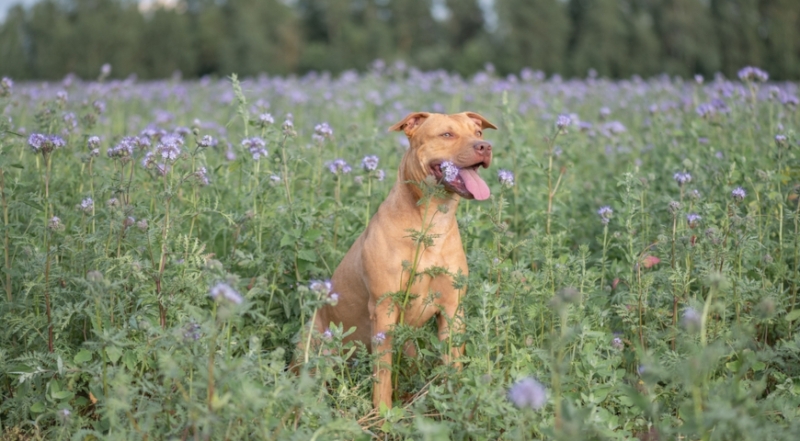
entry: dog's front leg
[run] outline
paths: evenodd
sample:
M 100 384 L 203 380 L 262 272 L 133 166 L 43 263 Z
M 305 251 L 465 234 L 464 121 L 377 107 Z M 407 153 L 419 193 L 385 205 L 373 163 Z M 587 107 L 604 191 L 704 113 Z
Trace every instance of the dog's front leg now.
M 373 369 L 375 382 L 373 388 L 373 402 L 374 408 L 379 409 L 381 404 L 385 404 L 388 408 L 392 408 L 392 344 L 393 338 L 391 332 L 399 317 L 399 312 L 397 306 L 387 299 L 379 303 L 371 301 L 369 306 L 372 324 L 372 352 L 378 355 Z

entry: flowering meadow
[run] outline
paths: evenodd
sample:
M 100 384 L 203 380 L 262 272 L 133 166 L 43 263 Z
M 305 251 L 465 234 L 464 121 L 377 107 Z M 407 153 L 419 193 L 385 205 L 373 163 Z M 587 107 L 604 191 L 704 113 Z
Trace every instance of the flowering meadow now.
M 773 83 L 761 69 L 744 67 L 737 78 L 639 78 L 611 82 L 595 75 L 570 80 L 529 70 L 501 78 L 489 66 L 471 78 L 376 62 L 368 72 L 288 77 L 229 78 L 143 82 L 101 78 L 87 83 L 71 75 L 56 83 L 26 83 L 4 78 L 0 84 L 0 171 L 2 255 L 0 259 L 0 439 L 113 440 L 179 439 L 349 440 L 400 439 L 728 440 L 735 439 L 795 440 L 800 430 L 800 196 L 800 116 L 797 83 Z M 485 134 L 495 147 L 492 167 L 479 171 L 492 191 L 488 201 L 461 201 L 458 218 L 470 269 L 463 305 L 466 318 L 464 367 L 460 372 L 440 361 L 447 345 L 436 340 L 434 322 L 420 329 L 398 326 L 393 339 L 415 345 L 419 356 L 394 364 L 395 397 L 393 410 L 372 411 L 372 357 L 362 346 L 341 343 L 350 330 L 332 327 L 319 337 L 322 348 L 297 343 L 317 306 L 336 299 L 325 282 L 390 189 L 408 140 L 386 129 L 412 111 L 456 112 L 477 111 L 500 128 Z M 304 362 L 297 373 L 287 369 L 294 358 Z

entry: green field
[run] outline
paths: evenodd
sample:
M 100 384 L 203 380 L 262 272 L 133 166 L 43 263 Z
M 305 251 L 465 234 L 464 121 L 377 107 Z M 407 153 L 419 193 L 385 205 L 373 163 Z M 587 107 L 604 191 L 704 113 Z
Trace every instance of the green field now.
M 0 439 L 129 440 L 172 439 L 350 440 L 354 439 L 795 440 L 800 432 L 800 197 L 798 83 L 763 82 L 758 71 L 741 71 L 740 78 L 548 79 L 527 70 L 505 78 L 485 71 L 468 78 L 396 65 L 357 74 L 149 82 L 64 80 L 60 82 L 0 82 L 0 170 L 2 253 L 0 257 Z M 309 285 L 328 278 L 392 186 L 407 139 L 386 129 L 412 111 L 457 112 L 479 112 L 500 128 L 485 134 L 495 147 L 492 167 L 480 172 L 493 191 L 489 201 L 461 201 L 458 217 L 470 268 L 464 311 L 466 319 L 464 370 L 457 371 L 439 361 L 447 346 L 436 339 L 434 326 L 395 329 L 395 343 L 412 340 L 420 355 L 393 365 L 398 386 L 392 411 L 372 412 L 372 359 L 363 347 L 341 344 L 346 329 L 332 328 L 322 351 L 311 351 L 300 375 L 287 371 L 298 336 L 324 298 Z M 379 156 L 377 170 L 361 167 L 367 155 Z M 500 169 L 513 172 L 513 184 L 497 181 Z

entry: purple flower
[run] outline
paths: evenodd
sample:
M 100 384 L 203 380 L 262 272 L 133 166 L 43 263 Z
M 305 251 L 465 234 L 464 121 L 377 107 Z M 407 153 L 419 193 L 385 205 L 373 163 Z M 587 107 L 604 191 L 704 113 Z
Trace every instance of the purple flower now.
M 331 340 L 333 336 L 331 331 L 330 329 L 326 329 L 322 335 L 322 338 L 329 341 Z
M 51 152 L 54 150 L 62 148 L 67 144 L 64 139 L 56 135 L 45 135 L 37 133 L 29 135 L 28 143 L 34 153 L 40 153 L 46 154 Z
M 731 196 L 737 201 L 742 201 L 746 196 L 746 192 L 742 187 L 738 187 L 733 190 L 732 189 Z
M 556 126 L 559 131 L 562 131 L 566 129 L 566 127 L 570 125 L 571 121 L 570 117 L 567 115 L 562 114 L 557 117 L 556 122 Z
M 328 296 L 328 303 L 334 306 L 338 303 L 339 298 L 339 294 L 334 292 Z
M 362 167 L 365 171 L 372 171 L 376 170 L 379 162 L 379 157 L 374 155 L 368 155 L 363 158 L 361 163 Z
M 457 178 L 459 172 L 459 168 L 456 165 L 449 161 L 444 161 L 440 164 L 440 168 L 443 174 L 443 177 L 446 182 L 451 182 Z
M 697 74 L 695 75 L 694 76 L 695 82 L 699 85 L 703 84 L 704 81 L 704 77 L 702 75 L 698 74 Z
M 514 187 L 514 173 L 508 170 L 504 169 L 500 169 L 498 172 L 498 177 L 499 181 L 503 186 L 510 187 Z
M 0 97 L 5 97 L 10 95 L 12 91 L 13 87 L 13 82 L 10 78 L 4 77 L 0 81 Z
M 677 172 L 673 175 L 673 179 L 681 186 L 689 182 L 691 182 L 692 178 L 690 174 L 689 173 L 681 172 Z
M 84 198 L 86 199 L 82 200 L 78 207 L 78 209 L 87 213 L 93 212 L 92 211 L 94 207 L 94 203 L 92 198 Z
M 110 64 L 108 63 L 104 63 L 101 67 L 101 77 L 104 78 L 109 76 L 111 72 L 112 68 Z
M 508 398 L 517 408 L 529 408 L 535 410 L 542 408 L 545 404 L 547 400 L 547 392 L 545 387 L 540 382 L 533 378 L 528 377 L 518 381 L 509 389 Z
M 106 106 L 105 102 L 99 100 L 95 100 L 92 105 L 95 110 L 98 114 L 102 114 L 106 111 Z
M 52 230 L 60 230 L 63 228 L 63 224 L 61 222 L 60 218 L 56 216 L 54 216 L 49 220 L 48 224 L 48 228 Z
M 619 337 L 617 336 L 615 337 L 614 337 L 611 343 L 611 345 L 614 349 L 618 350 L 622 350 L 624 348 L 624 344 L 623 340 Z
M 243 301 L 243 297 L 239 293 L 226 283 L 220 282 L 211 288 L 209 294 L 213 299 L 218 300 L 225 300 L 235 304 L 241 304 Z
M 114 159 L 127 158 L 133 155 L 134 149 L 137 145 L 136 141 L 134 137 L 123 137 L 117 145 L 107 150 L 107 156 Z
M 687 214 L 686 218 L 690 228 L 694 228 L 697 224 L 702 218 L 701 216 L 695 213 L 689 213 L 691 214 Z
M 374 335 L 372 341 L 374 346 L 380 346 L 386 339 L 386 334 L 383 332 L 378 332 L 378 333 Z
M 325 280 L 312 280 L 309 285 L 309 289 L 314 292 L 320 295 L 327 295 L 331 293 L 332 289 L 332 285 L 331 280 L 327 279 Z
M 184 142 L 182 137 L 169 134 L 162 137 L 156 147 L 156 152 L 166 161 L 170 161 L 175 162 L 181 153 L 181 147 L 183 146 Z
M 613 209 L 609 206 L 604 206 L 599 209 L 598 208 L 597 214 L 601 217 L 601 221 L 604 225 L 608 225 L 609 222 L 613 214 Z
M 249 150 L 254 160 L 258 161 L 261 156 L 267 157 L 268 153 L 266 149 L 265 150 L 266 142 L 262 139 L 257 137 L 253 137 L 242 140 L 241 145 Z
M 683 312 L 681 321 L 683 325 L 686 329 L 690 331 L 695 332 L 701 328 L 702 316 L 693 308 L 688 306 Z
M 92 150 L 98 148 L 101 141 L 99 137 L 97 136 L 90 136 L 87 140 L 87 145 L 90 150 Z
M 204 135 L 201 139 L 197 140 L 197 145 L 202 148 L 206 148 L 215 147 L 219 143 L 216 139 L 209 135 Z
M 779 147 L 783 147 L 787 145 L 787 138 L 785 135 L 779 134 L 774 137 L 775 142 Z
M 351 173 L 352 169 L 348 163 L 344 159 L 339 158 L 328 163 L 327 166 L 330 172 L 334 174 L 346 174 Z
M 326 139 L 331 139 L 333 136 L 333 129 L 329 126 L 327 122 L 322 122 L 324 123 L 317 124 L 314 129 L 314 135 L 311 136 L 313 140 L 318 143 L 322 143 Z
M 766 82 L 769 78 L 768 73 L 756 67 L 746 66 L 739 71 L 738 74 L 739 79 L 744 82 Z
M 259 116 L 259 117 L 258 121 L 260 126 L 265 127 L 269 125 L 274 123 L 274 119 L 272 115 L 268 113 L 264 113 Z
M 195 172 L 195 176 L 203 187 L 209 185 L 209 180 L 207 176 L 207 171 L 206 167 L 202 166 L 198 168 L 199 169 Z

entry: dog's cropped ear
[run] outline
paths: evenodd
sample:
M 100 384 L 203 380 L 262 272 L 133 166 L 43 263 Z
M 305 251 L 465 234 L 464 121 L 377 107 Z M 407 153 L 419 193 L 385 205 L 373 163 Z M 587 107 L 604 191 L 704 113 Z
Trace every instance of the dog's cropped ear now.
M 474 112 L 465 112 L 466 116 L 473 120 L 475 123 L 483 129 L 489 128 L 497 130 L 497 127 L 485 118 L 479 114 Z
M 387 131 L 404 131 L 408 137 L 411 137 L 413 133 L 431 114 L 427 112 L 414 112 L 409 114 L 399 122 L 390 127 Z

